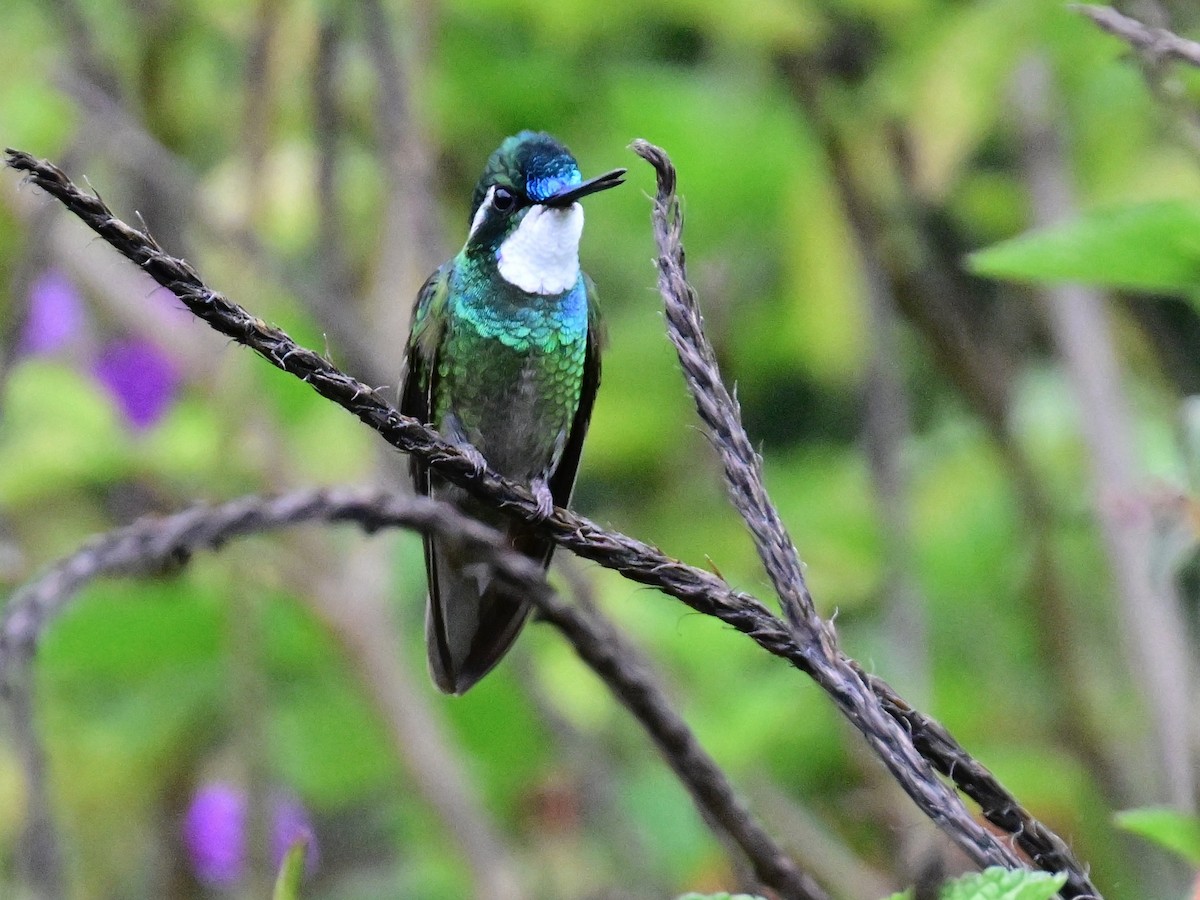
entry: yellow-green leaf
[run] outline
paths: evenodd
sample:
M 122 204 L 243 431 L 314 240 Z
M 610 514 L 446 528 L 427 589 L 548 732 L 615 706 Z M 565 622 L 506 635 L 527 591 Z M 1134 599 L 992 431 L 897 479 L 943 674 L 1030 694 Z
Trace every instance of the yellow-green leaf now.
M 985 276 L 1022 281 L 1047 282 L 1075 282 L 1140 291 L 1191 294 L 1200 289 L 1200 202 L 1178 200 L 1147 203 L 1093 212 L 1058 226 L 1018 236 L 971 255 L 969 262 L 974 271 Z

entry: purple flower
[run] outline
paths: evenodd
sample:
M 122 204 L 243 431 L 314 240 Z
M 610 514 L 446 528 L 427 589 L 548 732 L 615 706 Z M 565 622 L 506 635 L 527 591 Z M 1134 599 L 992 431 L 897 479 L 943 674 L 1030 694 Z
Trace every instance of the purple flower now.
M 211 782 L 197 789 L 183 822 L 183 838 L 197 878 L 206 885 L 225 888 L 233 886 L 241 879 L 246 863 L 246 797 L 239 788 L 224 782 Z M 278 868 L 287 852 L 297 840 L 307 839 L 306 873 L 312 874 L 316 866 L 317 850 L 312 824 L 306 810 L 296 798 L 285 794 L 278 794 L 271 799 L 271 840 L 273 865 Z
M 53 353 L 67 347 L 86 327 L 86 315 L 83 301 L 71 281 L 57 268 L 49 268 L 40 273 L 30 286 L 28 310 L 18 343 L 19 353 L 30 355 L 40 355 Z
M 212 885 L 233 885 L 239 880 L 244 864 L 245 800 L 241 793 L 229 785 L 213 783 L 198 790 L 186 815 L 183 828 L 184 840 L 194 869 L 200 881 Z
M 145 429 L 155 424 L 165 415 L 175 398 L 180 378 L 178 371 L 167 356 L 152 343 L 135 338 L 112 341 L 104 347 L 94 367 L 95 376 L 107 389 L 132 427 L 137 430 Z

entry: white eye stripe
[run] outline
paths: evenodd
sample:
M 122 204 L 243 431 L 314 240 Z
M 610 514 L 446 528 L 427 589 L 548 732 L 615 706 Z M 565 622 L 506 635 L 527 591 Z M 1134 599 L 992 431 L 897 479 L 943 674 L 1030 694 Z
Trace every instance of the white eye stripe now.
M 475 214 L 468 236 L 468 241 L 474 235 L 482 223 L 488 210 L 492 208 L 495 189 L 495 185 L 489 187 L 487 192 L 484 198 Z

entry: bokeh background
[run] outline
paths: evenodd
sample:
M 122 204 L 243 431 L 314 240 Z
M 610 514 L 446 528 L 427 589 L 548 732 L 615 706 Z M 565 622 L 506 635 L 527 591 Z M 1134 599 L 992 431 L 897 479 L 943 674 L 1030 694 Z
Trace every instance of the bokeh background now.
M 1110 898 L 1181 897 L 1184 876 L 1159 851 L 1114 827 L 1113 811 L 1160 803 L 1193 805 L 1194 681 L 1171 679 L 1171 661 L 1194 655 L 1195 523 L 1184 399 L 1200 388 L 1200 318 L 1184 297 L 1068 294 L 979 279 L 965 265 L 968 253 L 1077 211 L 1152 199 L 1200 199 L 1200 162 L 1190 130 L 1200 94 L 1196 73 L 1143 61 L 1062 4 L 1035 0 L 609 0 L 415 0 L 411 3 L 260 0 L 10 0 L 0 13 L 0 140 L 58 163 L 247 308 L 370 383 L 395 386 L 412 298 L 427 274 L 463 242 L 473 181 L 503 136 L 531 126 L 560 136 L 588 174 L 628 165 L 628 186 L 588 200 L 582 263 L 597 283 L 611 341 L 574 506 L 768 600 L 769 587 L 723 485 L 663 333 L 649 224 L 652 172 L 625 148 L 637 136 L 665 146 L 679 168 L 690 267 L 714 342 L 824 615 L 834 615 L 846 650 L 940 720 L 1036 814 L 1070 840 Z M 264 896 L 262 867 L 237 865 L 239 829 L 267 844 L 288 828 L 315 836 L 306 898 L 501 896 L 488 879 L 511 876 L 523 897 L 654 897 L 738 887 L 740 875 L 636 725 L 555 633 L 534 623 L 498 670 L 462 699 L 438 696 L 423 670 L 423 562 L 414 536 L 312 528 L 240 541 L 158 578 L 93 585 L 46 631 L 33 669 L 37 728 L 48 759 L 44 797 L 29 790 L 12 730 L 0 736 L 0 897 L 32 897 L 54 881 L 36 866 L 35 812 L 48 813 L 62 842 L 61 886 L 70 898 Z M 350 417 L 205 327 L 10 171 L 0 177 L 0 578 L 9 591 L 95 532 L 194 503 L 327 484 L 401 483 L 405 461 Z M 839 898 L 874 898 L 909 883 L 934 860 L 961 867 L 810 682 L 717 622 L 588 565 L 554 575 L 566 593 L 587 589 L 645 650 L 689 721 L 774 833 Z M 1184 1 L 1127 5 L 1184 33 L 1200 31 L 1200 11 Z M 1075 300 L 1109 328 L 1064 355 Z M 1150 615 L 1131 564 L 1176 618 Z M 1124 527 L 1141 528 L 1141 555 L 1130 562 Z M 1163 646 L 1165 676 L 1145 649 Z

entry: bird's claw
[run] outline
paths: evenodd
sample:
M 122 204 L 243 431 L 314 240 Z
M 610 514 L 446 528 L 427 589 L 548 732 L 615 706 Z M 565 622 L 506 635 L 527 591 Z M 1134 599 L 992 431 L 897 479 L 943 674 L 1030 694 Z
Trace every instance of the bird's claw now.
M 474 477 L 478 478 L 482 476 L 488 468 L 487 462 L 483 455 L 468 439 L 466 429 L 461 420 L 456 414 L 451 413 L 446 416 L 444 424 L 444 433 L 447 437 L 462 453 L 468 463 L 472 468 Z
M 542 478 L 534 478 L 531 483 L 530 487 L 537 505 L 536 517 L 540 521 L 544 521 L 553 516 L 555 508 L 555 501 L 548 483 Z
M 487 461 L 479 450 L 469 443 L 465 443 L 460 445 L 461 450 L 468 463 L 472 468 L 475 477 L 480 477 L 487 471 L 488 467 Z

